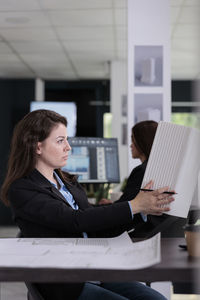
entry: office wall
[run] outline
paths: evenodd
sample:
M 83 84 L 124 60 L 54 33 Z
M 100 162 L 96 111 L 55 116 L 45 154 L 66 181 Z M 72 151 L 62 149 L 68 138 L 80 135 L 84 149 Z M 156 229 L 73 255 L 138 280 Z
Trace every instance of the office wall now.
M 1 186 L 4 177 L 6 168 L 10 142 L 11 137 L 14 125 L 17 121 L 21 119 L 23 115 L 29 111 L 29 102 L 34 99 L 34 80 L 0 80 L 0 86 L 1 96 L 0 101 L 1 105 L 0 110 L 0 135 L 1 139 L 0 152 L 0 184 Z M 0 205 L 0 224 L 12 224 L 10 209 L 5 207 L 1 202 Z
M 10 140 L 14 126 L 22 117 L 25 114 L 29 111 L 29 104 L 34 98 L 34 80 L 0 80 L 1 102 L 0 100 L 1 105 L 0 114 L 0 134 L 1 138 L 0 157 L 0 180 L 2 181 L 4 175 L 6 163 L 8 155 Z

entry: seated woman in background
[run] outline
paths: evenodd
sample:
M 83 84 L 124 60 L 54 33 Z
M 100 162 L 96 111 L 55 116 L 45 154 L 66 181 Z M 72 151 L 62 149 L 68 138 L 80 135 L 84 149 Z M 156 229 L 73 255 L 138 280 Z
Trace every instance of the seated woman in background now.
M 138 123 L 132 127 L 132 133 L 131 138 L 132 142 L 130 146 L 131 150 L 132 158 L 135 159 L 140 159 L 141 164 L 133 169 L 127 180 L 125 188 L 122 195 L 118 201 L 127 201 L 134 198 L 139 192 L 142 182 L 150 153 L 153 142 L 155 135 L 157 129 L 158 123 L 154 121 L 143 121 Z M 99 203 L 100 204 L 112 203 L 107 199 L 101 199 Z
M 60 169 L 67 164 L 68 154 L 71 148 L 67 139 L 67 120 L 62 116 L 52 111 L 46 110 L 37 110 L 29 113 L 15 127 L 12 140 L 7 174 L 1 190 L 1 198 L 5 204 L 10 204 L 15 220 L 21 231 L 23 237 L 84 237 L 113 236 L 113 228 L 118 228 L 117 233 L 119 234 L 130 227 L 135 214 L 143 213 L 159 215 L 169 210 L 169 203 L 174 200 L 171 196 L 163 193 L 167 187 L 150 192 L 141 192 L 133 199 L 110 205 L 103 205 L 96 207 L 91 206 L 88 202 L 85 192 L 73 175 L 64 172 Z M 132 299 L 137 300 L 165 300 L 162 295 L 150 288 L 138 282 L 124 283 L 101 283 L 97 284 L 86 282 L 88 283 L 38 283 L 37 286 L 45 300 L 65 299 L 91 300 L 95 299 L 120 300 Z M 152 183 L 148 183 L 145 188 L 150 188 Z
M 131 138 L 132 142 L 130 146 L 133 159 L 139 159 L 141 162 L 141 164 L 134 168 L 129 176 L 125 187 L 122 195 L 115 203 L 126 201 L 135 198 L 140 191 L 141 186 L 149 157 L 154 139 L 156 132 L 158 124 L 156 121 L 150 120 L 146 120 L 136 124 L 132 127 L 132 131 Z M 149 233 L 152 233 L 155 228 L 165 221 L 166 221 L 165 225 L 169 225 L 176 220 L 176 218 L 168 215 L 156 216 L 149 214 L 146 219 L 140 214 L 136 214 L 133 220 L 133 225 L 135 229 L 133 233 L 134 237 L 147 237 Z M 113 203 L 109 200 L 104 198 L 100 200 L 99 204 L 106 204 Z M 165 228 L 165 226 L 162 227 Z

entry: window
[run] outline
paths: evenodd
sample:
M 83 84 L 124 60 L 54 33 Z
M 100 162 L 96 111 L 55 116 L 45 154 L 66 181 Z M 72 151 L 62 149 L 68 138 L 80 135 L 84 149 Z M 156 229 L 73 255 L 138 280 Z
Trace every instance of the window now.
M 198 102 L 193 102 L 189 101 L 187 102 L 172 102 L 172 115 L 171 120 L 173 123 L 187 126 L 195 128 L 200 129 L 200 103 Z

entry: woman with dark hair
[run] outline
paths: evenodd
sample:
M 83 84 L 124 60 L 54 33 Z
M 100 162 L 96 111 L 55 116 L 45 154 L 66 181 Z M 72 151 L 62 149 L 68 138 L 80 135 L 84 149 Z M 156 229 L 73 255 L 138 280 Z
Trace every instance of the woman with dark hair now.
M 130 147 L 133 160 L 134 159 L 139 159 L 141 162 L 141 164 L 133 169 L 129 177 L 128 178 L 126 187 L 122 196 L 119 201 L 126 201 L 134 198 L 139 193 L 142 182 L 147 164 L 153 142 L 156 132 L 158 124 L 157 122 L 148 120 L 149 121 L 143 121 L 136 124 L 132 127 L 132 133 L 131 138 L 132 142 Z
M 135 124 L 132 128 L 132 132 L 131 137 L 132 142 L 130 146 L 133 159 L 139 159 L 141 162 L 141 164 L 134 168 L 128 177 L 127 182 L 122 195 L 115 203 L 127 201 L 136 197 L 140 191 L 141 186 L 149 157 L 158 125 L 157 121 L 150 120 L 146 120 Z M 167 225 L 169 227 L 176 219 L 175 217 L 163 214 L 161 216 L 149 214 L 146 217 L 142 214 L 138 214 L 134 216 L 132 226 L 133 224 L 134 230 L 131 235 L 135 237 L 149 237 L 158 232 L 166 230 Z M 105 199 L 101 199 L 99 204 L 108 204 L 112 201 Z
M 132 137 L 131 135 L 132 140 L 132 144 L 136 145 L 135 146 L 139 152 L 139 157 L 141 161 L 148 160 L 153 142 L 156 132 L 158 124 L 156 121 L 150 120 L 146 120 L 148 121 L 143 121 L 136 124 L 132 127 Z M 133 145 L 131 145 L 131 148 L 133 148 Z
M 128 201 L 131 199 L 135 198 L 138 193 L 139 193 L 147 163 L 155 135 L 157 129 L 158 123 L 154 121 L 149 120 L 143 121 L 136 124 L 132 127 L 132 131 L 131 138 L 132 142 L 130 146 L 133 159 L 140 159 L 141 164 L 133 169 L 127 180 L 127 182 L 122 195 L 118 201 Z M 106 199 L 101 199 L 99 204 L 105 204 L 112 202 Z
M 62 116 L 52 111 L 46 110 L 37 110 L 26 115 L 17 125 L 13 134 L 7 174 L 1 190 L 1 198 L 6 205 L 10 204 L 15 220 L 21 231 L 23 237 L 92 237 L 108 235 L 113 236 L 113 228 L 117 229 L 118 234 L 130 227 L 134 216 L 139 213 L 159 215 L 169 210 L 168 204 L 175 199 L 163 193 L 167 187 L 150 192 L 141 192 L 132 200 L 105 206 L 93 207 L 89 204 L 84 190 L 77 181 L 75 177 L 60 170 L 66 163 L 70 146 L 67 139 L 67 120 Z M 161 300 L 165 299 L 162 295 L 140 283 L 134 282 L 130 283 L 68 283 L 36 284 L 44 299 L 53 300 L 57 299 L 61 300 L 70 299 L 86 300 L 101 299 L 124 300 L 128 299 L 141 300 Z M 145 187 L 150 188 L 151 182 Z

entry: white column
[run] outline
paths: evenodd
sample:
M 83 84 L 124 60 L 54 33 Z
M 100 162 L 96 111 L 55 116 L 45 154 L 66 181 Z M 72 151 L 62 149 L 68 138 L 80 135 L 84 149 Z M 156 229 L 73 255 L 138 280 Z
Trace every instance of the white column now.
M 45 84 L 43 80 L 39 78 L 36 78 L 35 81 L 35 101 L 44 101 L 45 99 Z
M 128 0 L 128 131 L 129 133 L 134 123 L 145 119 L 149 119 L 170 121 L 171 110 L 170 69 L 170 0 Z M 132 159 L 130 154 L 128 163 L 129 167 L 129 172 L 136 165 L 135 160 Z
M 111 94 L 110 98 L 111 100 L 112 125 L 112 137 L 118 138 L 119 156 L 120 172 L 121 182 L 128 176 L 128 163 L 127 140 L 127 65 L 125 61 L 112 61 L 111 64 L 111 86 L 110 90 Z
M 133 124 L 146 119 L 153 119 L 157 121 L 161 120 L 170 121 L 171 109 L 170 55 L 170 0 L 128 0 L 128 134 L 131 130 Z M 171 284 L 168 282 L 162 283 L 154 283 L 153 287 L 165 295 L 167 299 L 171 299 Z M 129 172 L 139 163 L 132 159 L 129 153 L 128 164 Z M 129 139 L 130 144 L 130 135 L 128 135 Z

